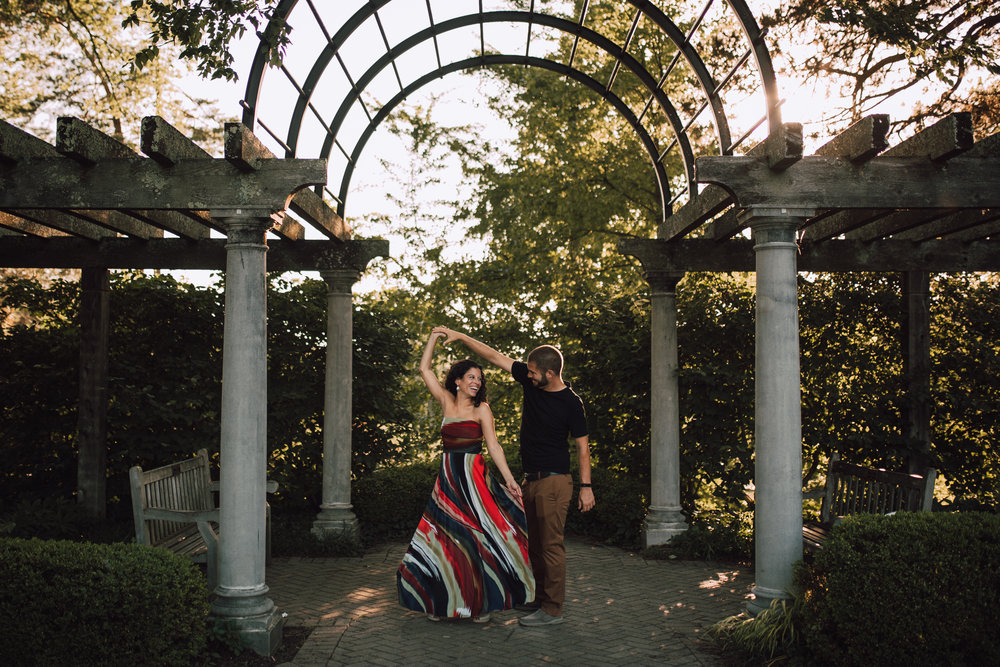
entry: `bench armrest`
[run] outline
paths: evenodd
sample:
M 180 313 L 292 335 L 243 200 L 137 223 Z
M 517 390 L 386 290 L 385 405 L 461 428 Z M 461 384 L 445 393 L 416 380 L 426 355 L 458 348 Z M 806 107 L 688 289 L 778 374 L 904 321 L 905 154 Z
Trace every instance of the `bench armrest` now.
M 219 509 L 205 510 L 178 510 L 163 508 L 151 507 L 144 510 L 144 518 L 170 521 L 196 523 L 209 521 L 219 523 Z

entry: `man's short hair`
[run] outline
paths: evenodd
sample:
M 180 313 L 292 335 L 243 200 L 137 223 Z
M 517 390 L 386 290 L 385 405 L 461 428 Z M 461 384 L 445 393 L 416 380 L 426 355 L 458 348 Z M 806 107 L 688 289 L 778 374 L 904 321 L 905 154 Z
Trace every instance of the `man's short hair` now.
M 527 362 L 533 362 L 539 371 L 543 374 L 548 370 L 553 371 L 559 377 L 563 366 L 563 358 L 559 350 L 553 346 L 549 345 L 543 345 L 536 348 L 529 353 L 527 357 Z

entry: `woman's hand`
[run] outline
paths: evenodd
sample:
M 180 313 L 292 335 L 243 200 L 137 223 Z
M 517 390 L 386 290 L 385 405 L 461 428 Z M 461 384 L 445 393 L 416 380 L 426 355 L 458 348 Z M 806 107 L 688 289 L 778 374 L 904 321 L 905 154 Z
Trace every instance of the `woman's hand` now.
M 456 332 L 445 326 L 440 325 L 432 328 L 432 334 L 437 334 L 444 338 L 443 344 L 447 344 L 459 338 Z
M 512 496 L 519 500 L 522 500 L 522 490 L 519 484 L 512 478 L 505 483 L 505 487 Z

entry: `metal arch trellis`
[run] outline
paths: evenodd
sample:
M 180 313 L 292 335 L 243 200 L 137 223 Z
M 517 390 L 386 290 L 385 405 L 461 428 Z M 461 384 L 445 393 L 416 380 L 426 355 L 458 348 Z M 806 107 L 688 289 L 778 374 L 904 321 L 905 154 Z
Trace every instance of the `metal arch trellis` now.
M 685 34 L 661 9 L 648 0 L 626 0 L 636 10 L 623 45 L 585 26 L 590 0 L 584 0 L 575 21 L 537 10 L 533 0 L 527 10 L 484 11 L 482 0 L 478 1 L 478 10 L 436 23 L 430 0 L 425 0 L 429 25 L 391 46 L 379 10 L 391 10 L 392 0 L 368 0 L 333 32 L 328 28 L 313 0 L 304 1 L 327 42 L 300 84 L 283 65 L 280 70 L 298 93 L 285 139 L 273 132 L 258 114 L 269 55 L 263 42 L 259 47 L 248 77 L 242 121 L 250 128 L 261 127 L 292 157 L 296 155 L 304 116 L 311 111 L 326 134 L 319 157 L 328 158 L 335 146 L 347 160 L 336 196 L 329 191 L 343 217 L 353 169 L 369 138 L 393 108 L 422 86 L 451 72 L 503 64 L 522 64 L 560 73 L 588 87 L 608 102 L 632 126 L 651 161 L 659 189 L 663 220 L 671 214 L 672 203 L 686 193 L 690 200 L 699 194 L 694 175 L 694 153 L 688 131 L 708 108 L 720 155 L 728 155 L 766 120 L 770 134 L 781 127 L 780 108 L 773 68 L 761 31 L 744 0 L 724 0 L 732 10 L 749 45 L 736 64 L 717 82 L 691 41 L 715 0 L 708 0 Z M 741 137 L 734 142 L 720 93 L 752 57 L 766 102 L 762 118 Z M 677 48 L 665 70 L 655 76 L 627 51 L 642 17 L 652 21 Z M 340 53 L 350 36 L 369 19 L 374 17 L 386 51 L 362 75 L 353 77 Z M 698 109 L 683 123 L 663 85 L 681 58 L 687 63 L 704 98 Z M 484 25 L 497 22 L 527 24 L 527 37 L 522 54 L 486 54 Z M 327 120 L 312 103 L 327 68 L 336 59 L 350 87 L 333 117 Z M 575 37 L 568 61 L 563 63 L 530 55 L 532 26 L 542 25 Z M 479 24 L 480 51 L 478 55 L 442 66 L 438 38 L 451 31 Z M 615 59 L 611 74 L 605 85 L 572 65 L 581 37 Z M 427 73 L 408 84 L 403 83 L 397 63 L 404 52 L 432 41 L 436 61 Z M 611 89 L 622 65 L 638 78 L 649 94 L 641 112 L 637 114 Z M 367 86 L 390 65 L 400 90 L 374 114 L 361 97 Z M 369 121 L 350 151 L 341 144 L 337 134 L 348 112 L 357 103 Z M 654 100 L 667 119 L 673 133 L 672 141 L 658 148 L 644 122 Z M 676 146 L 679 150 L 687 185 L 672 200 L 663 161 Z M 288 21 L 300 0 L 283 0 L 274 11 L 274 21 Z

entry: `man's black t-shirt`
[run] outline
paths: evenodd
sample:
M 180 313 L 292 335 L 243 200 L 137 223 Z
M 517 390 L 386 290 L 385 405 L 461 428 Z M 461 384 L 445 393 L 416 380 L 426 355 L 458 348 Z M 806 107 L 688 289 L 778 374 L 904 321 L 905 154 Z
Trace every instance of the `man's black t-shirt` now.
M 569 436 L 575 438 L 589 435 L 583 403 L 579 396 L 568 387 L 558 392 L 550 392 L 535 387 L 529 378 L 527 364 L 516 360 L 512 366 L 511 373 L 514 379 L 521 384 L 523 392 L 523 405 L 520 436 L 523 468 L 525 472 L 544 472 L 569 473 L 570 455 L 567 441 Z

